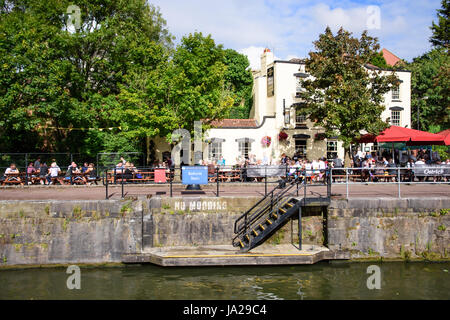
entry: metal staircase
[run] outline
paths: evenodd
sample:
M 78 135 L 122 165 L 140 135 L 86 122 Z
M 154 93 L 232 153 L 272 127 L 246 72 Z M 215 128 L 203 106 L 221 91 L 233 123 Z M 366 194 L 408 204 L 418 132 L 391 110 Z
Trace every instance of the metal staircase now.
M 297 179 L 287 182 L 283 180 L 278 183 L 280 184 L 260 200 L 251 208 L 235 221 L 234 230 L 235 236 L 232 242 L 234 247 L 239 247 L 242 251 L 246 252 L 261 244 L 265 241 L 295 215 L 300 215 L 299 212 L 304 204 L 306 196 L 305 193 L 300 201 L 298 198 L 300 190 L 306 191 L 305 181 L 301 182 Z M 301 229 L 301 219 L 299 219 L 299 225 Z

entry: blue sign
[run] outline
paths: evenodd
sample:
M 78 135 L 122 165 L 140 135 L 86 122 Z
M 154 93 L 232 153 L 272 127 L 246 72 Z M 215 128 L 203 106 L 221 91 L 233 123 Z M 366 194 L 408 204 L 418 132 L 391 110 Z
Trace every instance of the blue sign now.
M 206 166 L 186 166 L 182 167 L 182 184 L 188 185 L 191 184 L 208 184 L 208 167 Z

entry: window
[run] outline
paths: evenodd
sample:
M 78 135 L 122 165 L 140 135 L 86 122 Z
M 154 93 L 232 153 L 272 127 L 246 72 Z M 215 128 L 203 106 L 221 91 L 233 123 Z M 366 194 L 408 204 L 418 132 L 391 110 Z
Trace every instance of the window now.
M 337 141 L 335 140 L 328 140 L 327 143 L 327 159 L 330 160 L 335 159 L 333 158 L 337 157 Z
M 301 115 L 297 114 L 296 117 L 296 128 L 305 128 L 306 126 L 306 117 L 305 115 Z
M 297 95 L 301 94 L 302 90 L 302 83 L 301 85 L 302 78 L 298 77 L 296 77 L 296 95 Z
M 401 116 L 400 112 L 402 111 L 395 110 L 391 110 L 391 125 L 401 126 L 400 125 L 401 121 Z
M 267 69 L 267 97 L 270 97 L 274 95 L 274 67 L 271 67 Z
M 376 142 L 375 141 L 371 147 L 371 151 L 376 152 L 378 151 L 378 143 Z
M 209 148 L 209 159 L 213 161 L 215 161 L 219 160 L 222 155 L 222 142 L 216 142 L 214 141 L 210 143 Z
M 243 142 L 239 142 L 239 152 L 243 158 L 248 159 L 248 156 L 251 151 L 251 142 L 245 141 L 241 141 Z
M 392 88 L 392 100 L 399 100 L 400 98 L 400 90 L 399 86 L 396 86 Z
M 301 158 L 306 158 L 307 144 L 307 140 L 303 139 L 296 139 L 295 142 L 295 153 Z

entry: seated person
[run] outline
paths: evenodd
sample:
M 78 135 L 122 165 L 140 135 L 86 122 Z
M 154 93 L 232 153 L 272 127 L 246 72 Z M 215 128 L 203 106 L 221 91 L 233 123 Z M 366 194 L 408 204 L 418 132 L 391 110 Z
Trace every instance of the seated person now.
M 61 171 L 59 167 L 56 163 L 57 162 L 52 162 L 52 163 L 49 169 L 49 173 L 47 176 L 47 180 L 49 184 L 51 184 L 53 183 L 52 179 L 56 179 L 59 175 Z
M 70 166 L 68 168 L 66 172 L 66 174 L 64 180 L 68 180 L 70 181 L 74 173 L 81 173 L 81 172 L 77 167 L 76 163 L 74 162 L 72 162 Z M 75 176 L 72 181 L 79 180 L 83 178 L 79 176 Z
M 87 162 L 85 162 L 81 168 L 81 173 L 85 173 L 88 169 L 89 166 Z
M 17 175 L 7 176 L 13 174 L 18 174 L 19 172 L 19 171 L 14 163 L 12 163 L 9 168 L 8 167 L 5 171 L 5 180 L 8 181 L 16 181 L 21 183 L 22 184 L 20 177 Z
M 47 182 L 46 178 L 48 174 L 48 170 L 49 170 L 45 162 L 40 164 L 39 172 L 40 184 L 46 184 Z
M 91 184 L 93 181 L 96 185 L 97 183 L 97 173 L 95 167 L 93 163 L 90 163 L 85 173 L 85 177 L 87 181 L 88 184 Z

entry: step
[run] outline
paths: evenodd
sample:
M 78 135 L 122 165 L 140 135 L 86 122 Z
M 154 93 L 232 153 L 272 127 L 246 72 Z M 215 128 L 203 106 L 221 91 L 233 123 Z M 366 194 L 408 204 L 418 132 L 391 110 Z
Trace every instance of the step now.
M 286 205 L 292 208 L 294 205 L 293 204 L 288 202 L 287 204 L 286 202 Z

